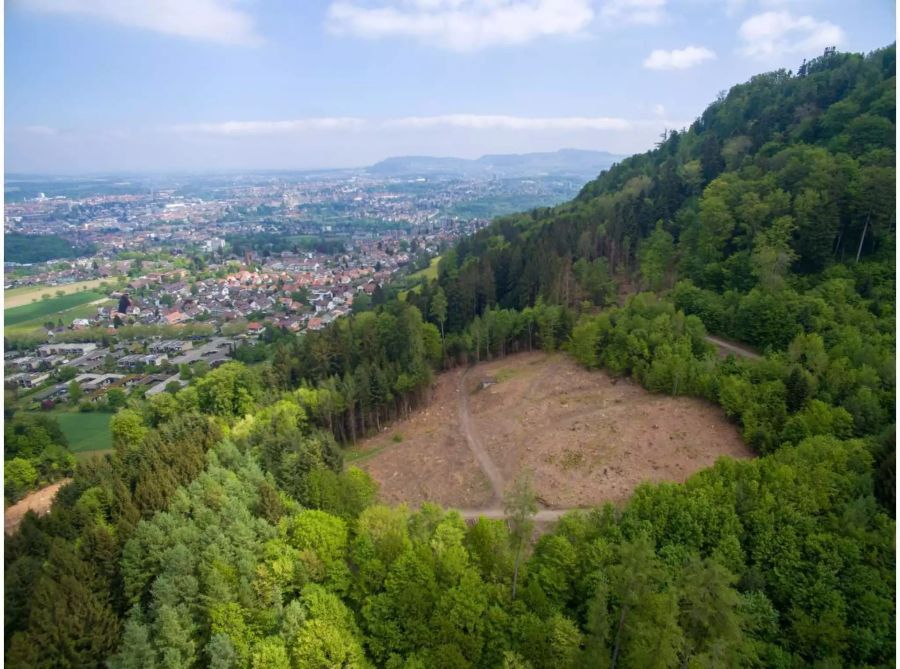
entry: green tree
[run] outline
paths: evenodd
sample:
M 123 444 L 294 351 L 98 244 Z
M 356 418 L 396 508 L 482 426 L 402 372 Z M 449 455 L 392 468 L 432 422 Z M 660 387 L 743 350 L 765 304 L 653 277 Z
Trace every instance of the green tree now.
M 27 460 L 20 457 L 4 461 L 4 493 L 7 500 L 14 502 L 20 498 L 37 483 L 38 477 L 38 472 L 34 466 Z
M 641 273 L 651 289 L 659 290 L 663 287 L 664 281 L 673 261 L 674 253 L 674 245 L 672 236 L 663 227 L 662 221 L 658 221 L 653 233 L 639 244 L 637 255 L 640 263 Z
M 431 317 L 437 321 L 441 330 L 441 339 L 443 343 L 445 337 L 444 332 L 444 325 L 447 315 L 447 307 L 448 305 L 446 296 L 442 288 L 438 287 L 432 297 L 430 312 Z
M 125 392 L 121 389 L 117 388 L 110 388 L 106 394 L 106 400 L 109 407 L 115 410 L 117 410 L 125 406 L 127 399 Z
M 514 553 L 514 564 L 511 597 L 515 600 L 522 553 L 531 537 L 534 524 L 533 518 L 538 509 L 531 471 L 522 470 L 504 495 L 503 504 L 510 530 L 510 540 Z
M 68 403 L 75 405 L 83 397 L 84 393 L 80 385 L 77 381 L 73 380 L 68 384 L 67 391 Z
M 124 452 L 139 447 L 147 433 L 147 429 L 140 414 L 131 409 L 122 409 L 113 416 L 110 421 L 113 447 Z
M 732 587 L 736 579 L 727 569 L 708 557 L 704 560 L 692 559 L 682 570 L 679 586 L 680 593 L 679 622 L 685 638 L 682 654 L 684 664 L 689 664 L 697 657 L 701 657 L 705 666 L 724 663 L 733 666 L 741 661 L 740 652 L 743 648 L 742 621 L 739 610 L 740 602 L 738 594 Z

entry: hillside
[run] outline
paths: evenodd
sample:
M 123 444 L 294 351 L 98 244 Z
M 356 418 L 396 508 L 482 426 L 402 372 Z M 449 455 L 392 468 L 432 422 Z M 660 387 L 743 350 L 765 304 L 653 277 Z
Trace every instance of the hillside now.
M 869 55 L 840 54 L 808 64 L 802 73 L 772 72 L 735 87 L 684 132 L 673 133 L 653 151 L 627 159 L 587 185 L 575 202 L 505 218 L 444 254 L 435 279 L 401 301 L 380 295 L 373 309 L 338 320 L 323 330 L 258 344 L 267 361 L 255 366 L 226 363 L 179 391 L 133 402 L 112 417 L 113 454 L 81 465 L 47 516 L 26 516 L 5 545 L 5 659 L 8 667 L 325 667 L 568 669 L 587 667 L 882 667 L 895 663 L 894 379 L 894 46 Z M 758 458 L 721 460 L 683 482 L 640 484 L 626 503 L 563 516 L 551 531 L 531 543 L 537 500 L 528 473 L 519 471 L 503 497 L 506 520 L 465 521 L 460 514 L 427 504 L 416 510 L 376 504 L 377 486 L 364 471 L 344 466 L 345 446 L 428 407 L 436 371 L 534 350 L 566 352 L 584 369 L 604 369 L 610 387 L 626 376 L 651 393 L 702 399 L 720 406 Z M 708 341 L 708 330 L 760 347 L 763 359 L 719 357 Z M 575 404 L 577 389 L 551 371 L 559 399 Z M 533 412 L 507 428 L 526 443 Z M 495 422 L 489 413 L 470 415 L 460 394 L 462 423 Z M 46 430 L 23 428 L 22 446 L 47 438 Z M 601 435 L 579 435 L 568 443 L 603 448 Z M 505 401 L 522 406 L 531 380 Z
M 851 385 L 822 395 L 827 401 L 845 406 L 856 417 L 857 435 L 866 433 L 893 415 L 894 398 L 895 96 L 895 50 L 893 46 L 869 55 L 837 54 L 807 63 L 801 77 L 783 71 L 760 75 L 714 102 L 686 132 L 673 132 L 653 151 L 626 159 L 585 186 L 574 202 L 503 218 L 443 256 L 437 283 L 410 298 L 423 313 L 432 313 L 431 297 L 439 284 L 447 300 L 446 330 L 459 333 L 488 309 L 523 309 L 541 302 L 579 310 L 582 304 L 612 305 L 622 290 L 646 289 L 663 292 L 685 313 L 699 316 L 708 330 L 774 353 L 787 350 L 795 362 L 803 341 L 812 341 L 846 366 L 848 374 L 874 375 L 864 402 Z M 776 435 L 765 436 L 769 448 L 777 443 Z
M 711 105 L 686 132 L 672 131 L 655 150 L 627 158 L 585 186 L 574 202 L 507 217 L 462 244 L 445 265 L 443 282 L 456 323 L 467 321 L 488 302 L 521 309 L 538 298 L 574 306 L 584 299 L 600 302 L 611 300 L 607 279 L 628 277 L 646 288 L 665 289 L 682 278 L 711 291 L 748 293 L 756 287 L 793 289 L 826 270 L 872 260 L 892 263 L 894 231 L 895 50 L 893 46 L 869 55 L 839 54 L 809 62 L 803 77 L 782 71 L 756 76 Z M 760 345 L 785 343 L 766 340 L 762 333 L 734 332 Z M 454 293 L 464 284 L 479 294 L 476 301 Z

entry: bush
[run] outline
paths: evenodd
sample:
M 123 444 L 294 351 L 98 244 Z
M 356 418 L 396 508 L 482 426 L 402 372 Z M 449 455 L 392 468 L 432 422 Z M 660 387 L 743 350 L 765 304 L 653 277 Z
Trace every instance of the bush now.
M 38 478 L 38 474 L 37 470 L 29 461 L 22 458 L 14 458 L 4 463 L 4 493 L 8 501 L 14 502 L 21 498 L 24 494 L 36 484 Z

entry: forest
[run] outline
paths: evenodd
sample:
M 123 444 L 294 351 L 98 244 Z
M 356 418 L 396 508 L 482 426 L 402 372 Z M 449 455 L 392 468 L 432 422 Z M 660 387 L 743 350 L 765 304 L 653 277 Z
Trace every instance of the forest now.
M 383 300 L 322 330 L 265 344 L 265 361 L 222 365 L 181 390 L 130 403 L 111 418 L 114 454 L 79 465 L 48 516 L 27 516 L 5 547 L 5 658 L 9 667 L 457 668 L 893 666 L 895 653 L 894 199 L 895 47 L 864 55 L 839 53 L 807 63 L 796 74 L 782 71 L 761 75 L 721 96 L 688 130 L 668 133 L 654 150 L 622 161 L 587 185 L 572 203 L 503 218 L 444 254 L 436 279 L 400 301 L 387 289 Z M 566 351 L 584 366 L 633 377 L 654 393 L 698 395 L 721 406 L 760 457 L 749 461 L 722 460 L 682 484 L 643 485 L 627 504 L 569 514 L 532 544 L 527 495 L 510 492 L 510 521 L 481 520 L 468 526 L 456 512 L 427 505 L 415 510 L 377 504 L 377 486 L 364 472 L 344 464 L 342 447 L 427 403 L 434 373 L 452 366 L 536 348 Z M 720 359 L 704 337 L 710 331 L 759 347 L 761 360 Z

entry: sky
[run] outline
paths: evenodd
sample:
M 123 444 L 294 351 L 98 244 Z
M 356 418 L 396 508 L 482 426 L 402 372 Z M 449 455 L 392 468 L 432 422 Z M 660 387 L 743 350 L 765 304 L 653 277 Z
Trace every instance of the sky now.
M 889 0 L 397 0 L 5 0 L 5 170 L 11 172 L 66 174 L 328 168 L 363 166 L 396 154 L 477 157 L 489 153 L 519 153 L 573 147 L 629 154 L 650 149 L 665 129 L 687 127 L 720 92 L 762 71 L 796 68 L 832 45 L 843 51 L 871 51 L 896 40 L 895 2 Z

